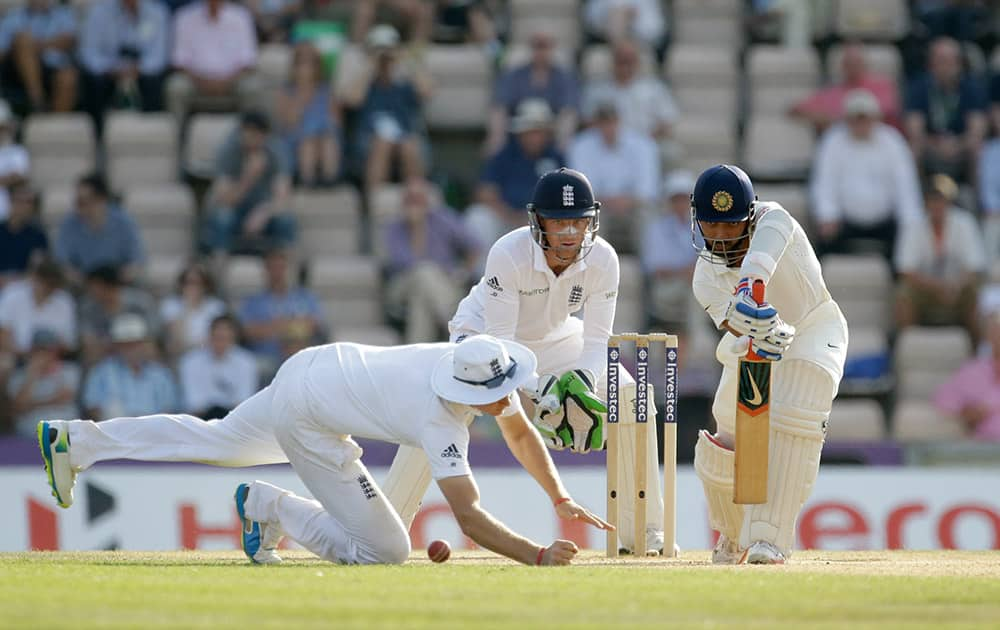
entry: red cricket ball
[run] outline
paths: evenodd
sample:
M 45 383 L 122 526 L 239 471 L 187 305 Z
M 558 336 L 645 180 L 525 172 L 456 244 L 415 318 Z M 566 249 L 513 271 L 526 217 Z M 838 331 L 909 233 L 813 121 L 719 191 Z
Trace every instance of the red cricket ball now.
M 430 560 L 436 563 L 441 563 L 446 561 L 449 559 L 451 551 L 449 544 L 443 540 L 433 540 L 427 548 L 427 553 Z

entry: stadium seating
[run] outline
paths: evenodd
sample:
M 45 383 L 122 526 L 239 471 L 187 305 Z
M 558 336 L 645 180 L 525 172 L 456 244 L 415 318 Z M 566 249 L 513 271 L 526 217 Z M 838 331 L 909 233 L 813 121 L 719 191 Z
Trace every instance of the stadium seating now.
M 909 28 L 908 10 L 906 0 L 837 0 L 834 15 L 834 30 L 842 38 L 856 38 L 868 40 L 893 41 L 900 40 Z
M 526 42 L 533 33 L 541 31 L 553 35 L 559 47 L 565 47 L 574 51 L 579 48 L 581 40 L 580 0 L 510 0 L 510 30 L 511 40 L 515 42 Z
M 821 262 L 828 290 L 841 307 L 850 327 L 876 327 L 888 333 L 891 320 L 893 288 L 891 269 L 885 259 L 874 255 L 829 255 L 824 257 Z
M 886 438 L 887 434 L 884 414 L 879 403 L 872 399 L 849 399 L 834 401 L 828 425 L 827 440 L 834 441 L 880 441 Z
M 31 157 L 31 182 L 37 189 L 44 189 L 51 185 L 64 185 L 95 169 L 96 163 L 96 147 L 93 125 L 90 117 L 82 113 L 62 114 L 36 114 L 27 119 L 24 129 L 24 144 Z
M 815 142 L 812 130 L 801 124 L 789 121 L 784 115 L 753 115 L 749 121 L 744 141 L 743 156 L 743 164 L 751 177 L 763 180 L 805 180 L 811 163 Z
M 474 45 L 462 46 L 450 46 L 439 45 L 428 47 L 424 59 L 435 88 L 424 110 L 429 130 L 451 130 L 480 129 L 485 127 L 493 80 L 489 61 L 482 48 Z
M 955 372 L 971 354 L 971 344 L 965 330 L 959 327 L 909 327 L 900 331 L 896 343 L 894 361 L 898 381 L 896 391 L 897 396 L 903 399 L 930 399 L 934 394 L 935 389 Z
M 143 114 L 131 112 L 113 112 L 106 117 L 104 139 L 107 155 L 107 168 L 109 183 L 112 190 L 121 191 L 127 186 L 168 184 L 177 180 L 178 173 L 177 162 L 178 127 L 175 120 L 167 113 Z
M 958 419 L 937 410 L 925 400 L 919 400 L 905 399 L 896 403 L 892 419 L 892 438 L 902 443 L 925 442 L 935 443 L 940 441 L 961 439 L 964 435 L 962 427 Z
M 219 148 L 226 137 L 236 126 L 238 119 L 237 114 L 225 113 L 198 113 L 193 115 L 189 121 L 182 165 L 185 172 L 198 177 L 211 178 L 215 172 L 215 162 Z

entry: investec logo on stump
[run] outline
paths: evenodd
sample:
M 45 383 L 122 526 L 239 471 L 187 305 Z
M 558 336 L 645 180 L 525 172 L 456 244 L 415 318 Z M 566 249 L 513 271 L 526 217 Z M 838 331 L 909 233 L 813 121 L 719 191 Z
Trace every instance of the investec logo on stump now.
M 646 384 L 648 373 L 648 348 L 640 347 L 636 364 L 636 382 L 637 380 L 636 394 L 634 402 L 637 407 L 636 422 L 643 423 L 648 421 L 647 415 L 648 411 L 647 396 L 648 388 L 639 384 Z
M 607 410 L 607 416 L 606 421 L 609 423 L 618 423 L 618 382 L 617 373 L 620 354 L 617 348 L 609 348 L 608 353 L 607 396 L 606 404 Z
M 671 349 L 668 353 L 666 368 L 665 403 L 664 422 L 676 422 L 676 363 L 677 355 L 676 351 Z

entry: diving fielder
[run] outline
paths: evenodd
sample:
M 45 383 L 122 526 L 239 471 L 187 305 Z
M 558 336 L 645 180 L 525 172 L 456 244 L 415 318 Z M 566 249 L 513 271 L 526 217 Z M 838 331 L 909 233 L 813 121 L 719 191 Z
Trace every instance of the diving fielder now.
M 62 508 L 71 506 L 76 473 L 100 461 L 121 458 L 157 461 L 193 461 L 225 467 L 289 462 L 316 500 L 307 499 L 262 481 L 239 485 L 235 496 L 245 554 L 255 563 L 280 563 L 275 550 L 284 534 L 326 560 L 347 564 L 404 563 L 411 551 L 408 531 L 360 460 L 362 451 L 351 435 L 421 448 L 431 463 L 433 474 L 464 533 L 481 546 L 526 564 L 569 564 L 577 551 L 575 543 L 559 539 L 545 548 L 513 532 L 482 509 L 468 462 L 469 424 L 479 413 L 495 416 L 510 450 L 550 497 L 560 518 L 576 519 L 602 529 L 610 526 L 570 499 L 537 432 L 532 427 L 513 392 L 533 375 L 537 360 L 531 351 L 518 344 L 482 335 L 458 345 L 447 343 L 384 347 L 339 343 L 305 349 L 284 362 L 271 384 L 247 400 L 221 420 L 206 421 L 190 415 L 157 415 L 101 421 L 43 421 L 38 424 L 38 438 L 53 494 Z
M 600 203 L 594 199 L 591 185 L 584 174 L 566 167 L 544 174 L 537 183 L 528 209 L 530 226 L 517 229 L 498 239 L 488 254 L 484 276 L 460 304 L 449 326 L 452 341 L 459 341 L 468 336 L 483 333 L 524 344 L 538 355 L 540 378 L 521 387 L 524 406 L 533 412 L 533 420 L 549 447 L 583 453 L 604 448 L 606 345 L 613 326 L 619 280 L 618 255 L 610 244 L 598 235 Z M 430 482 L 430 468 L 421 450 L 401 446 L 384 485 L 387 496 L 409 527 Z M 663 550 L 663 505 L 656 445 L 656 422 L 648 422 L 649 446 L 646 457 L 648 492 L 656 500 L 647 500 L 647 548 L 652 554 Z M 633 497 L 635 444 L 632 432 L 623 432 L 624 452 L 619 478 L 623 480 L 622 496 Z M 621 540 L 625 550 L 632 549 L 634 504 L 622 500 Z M 623 409 L 635 404 L 635 383 L 627 371 L 621 368 Z M 656 415 L 649 395 L 650 414 Z
M 697 440 L 694 467 L 705 489 L 711 527 L 721 534 L 713 555 L 713 563 L 782 564 L 794 548 L 796 519 L 815 482 L 829 414 L 841 380 L 848 342 L 847 322 L 827 290 L 817 258 L 801 226 L 777 202 L 757 202 L 749 177 L 736 166 L 717 165 L 701 173 L 692 194 L 692 236 L 699 230 L 705 241 L 693 276 L 693 293 L 718 327 L 726 332 L 716 350 L 724 369 L 712 409 L 718 427 L 715 436 L 703 430 Z M 747 353 L 749 343 L 760 357 L 773 361 L 770 418 L 770 445 L 766 504 L 744 506 L 733 503 L 734 441 L 739 358 Z M 767 303 L 757 305 L 749 289 L 757 279 L 765 281 Z

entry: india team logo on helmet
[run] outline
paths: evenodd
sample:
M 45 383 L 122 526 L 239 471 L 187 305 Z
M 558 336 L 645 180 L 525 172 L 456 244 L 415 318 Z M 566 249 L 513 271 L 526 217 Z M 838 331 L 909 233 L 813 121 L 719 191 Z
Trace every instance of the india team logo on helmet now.
M 745 234 L 731 239 L 715 239 L 715 244 L 732 255 L 741 253 L 732 249 L 733 245 L 745 240 L 747 236 L 752 234 L 755 223 L 757 199 L 748 175 L 738 167 L 726 164 L 720 164 L 711 167 L 702 172 L 696 181 L 691 198 L 691 222 L 692 244 L 706 259 L 715 262 L 726 259 L 705 250 L 705 244 L 698 237 L 700 233 L 699 222 L 712 223 L 733 223 L 748 222 L 748 227 Z
M 716 211 L 724 213 L 732 209 L 733 205 L 733 198 L 731 194 L 724 190 L 719 190 L 712 196 L 712 200 L 711 202 L 712 206 Z

